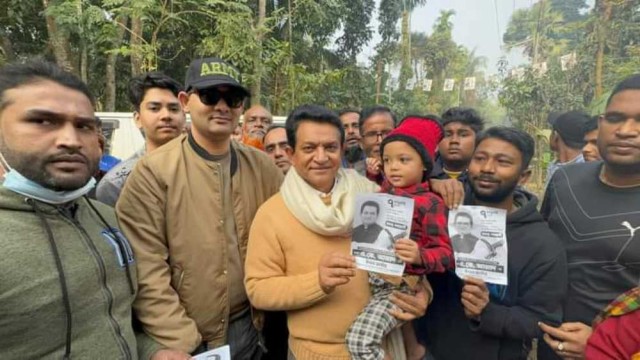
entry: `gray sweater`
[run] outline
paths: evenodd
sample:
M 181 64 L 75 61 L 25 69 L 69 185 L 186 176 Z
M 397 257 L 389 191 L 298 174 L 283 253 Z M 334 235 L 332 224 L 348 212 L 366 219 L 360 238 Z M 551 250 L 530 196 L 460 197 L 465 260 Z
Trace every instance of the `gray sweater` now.
M 0 246 L 2 257 L 0 261 L 0 359 L 63 359 L 67 345 L 68 315 L 64 299 L 61 281 L 50 239 L 55 243 L 63 271 L 71 317 L 71 359 L 147 359 L 161 347 L 143 333 L 134 333 L 132 322 L 132 304 L 137 290 L 135 267 L 132 254 L 125 239 L 119 247 L 113 235 L 84 198 L 69 206 L 57 207 L 27 199 L 0 186 Z M 97 202 L 92 202 L 111 228 L 117 225 L 113 209 Z M 130 282 L 124 264 L 125 260 L 129 263 Z M 47 226 L 51 231 L 51 237 L 47 231 Z M 34 207 L 40 210 L 39 215 Z

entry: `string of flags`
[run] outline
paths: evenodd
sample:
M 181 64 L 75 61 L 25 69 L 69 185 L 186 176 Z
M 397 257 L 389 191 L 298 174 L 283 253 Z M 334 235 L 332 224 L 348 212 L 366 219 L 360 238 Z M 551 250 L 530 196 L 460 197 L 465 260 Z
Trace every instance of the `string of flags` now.
M 577 63 L 577 54 L 574 52 L 564 55 L 559 58 L 562 72 L 567 71 L 574 67 Z M 536 76 L 541 76 L 545 75 L 548 71 L 548 64 L 545 60 L 531 65 L 531 69 Z M 524 67 L 518 67 L 511 70 L 510 75 L 518 79 L 518 80 L 522 80 L 525 74 L 526 68 Z
M 413 90 L 418 88 L 425 92 L 431 92 L 433 88 L 433 79 L 423 79 L 420 81 L 416 81 L 414 78 L 407 80 L 406 87 L 407 90 Z M 467 77 L 463 79 L 463 90 L 468 91 L 476 89 L 476 77 Z M 454 90 L 456 83 L 456 79 L 450 78 L 444 79 L 443 88 L 443 92 L 450 92 Z M 389 85 L 391 89 L 396 90 L 398 89 L 399 84 L 397 79 L 391 78 L 389 81 Z
M 425 92 L 429 92 L 433 91 L 434 79 L 417 79 L 413 77 L 407 80 L 405 89 L 409 90 L 420 89 Z M 577 64 L 577 56 L 575 52 L 567 54 L 559 58 L 562 71 L 568 71 Z M 474 91 L 477 87 L 477 76 L 470 76 L 459 80 L 462 84 L 462 91 Z M 548 62 L 542 61 L 531 65 L 532 72 L 537 76 L 544 76 L 549 71 Z M 520 80 L 524 79 L 528 67 L 522 66 L 510 69 L 509 75 L 514 78 Z M 442 92 L 451 92 L 455 90 L 457 80 L 454 78 L 445 78 L 442 87 Z M 394 90 L 398 90 L 400 84 L 398 78 L 392 77 L 389 80 L 390 89 Z M 484 82 L 491 83 L 497 81 L 498 75 L 494 74 L 487 77 Z

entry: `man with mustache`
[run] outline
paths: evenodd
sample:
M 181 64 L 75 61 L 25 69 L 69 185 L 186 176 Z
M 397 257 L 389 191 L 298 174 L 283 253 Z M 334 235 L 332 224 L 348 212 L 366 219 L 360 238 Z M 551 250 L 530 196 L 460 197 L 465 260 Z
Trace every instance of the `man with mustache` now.
M 345 142 L 345 152 L 343 160 L 343 167 L 354 169 L 361 175 L 366 175 L 366 156 L 361 143 L 362 139 L 359 126 L 360 113 L 357 109 L 347 108 L 340 111 L 338 114 L 345 130 L 346 141 Z
M 242 141 L 246 144 L 263 150 L 263 140 L 267 130 L 273 123 L 273 116 L 264 106 L 258 105 L 254 105 L 244 113 L 242 125 Z
M 351 360 L 344 338 L 351 323 L 369 300 L 370 291 L 366 273 L 355 269 L 355 259 L 349 255 L 352 237 L 353 205 L 357 194 L 377 191 L 377 186 L 353 171 L 341 167 L 345 139 L 344 130 L 338 115 L 323 107 L 312 105 L 301 105 L 290 114 L 285 124 L 292 154 L 293 165 L 287 174 L 280 192 L 265 202 L 258 212 L 251 230 L 246 266 L 246 288 L 252 302 L 257 308 L 274 311 L 287 311 L 290 349 L 289 355 L 279 359 L 316 360 Z M 423 314 L 430 297 L 426 285 L 419 287 L 415 295 L 396 293 L 391 300 L 398 306 L 389 312 L 398 319 L 407 321 Z
M 634 75 L 624 80 L 614 88 L 607 102 L 605 113 L 599 117 L 597 144 L 602 160 L 559 169 L 550 182 L 541 210 L 551 228 L 561 240 L 567 252 L 570 283 L 564 309 L 564 322 L 557 328 L 543 324 L 541 328 L 546 332 L 544 352 L 538 359 L 579 358 L 584 357 L 584 348 L 591 331 L 590 325 L 598 313 L 620 294 L 638 285 L 640 274 L 640 243 L 637 232 L 640 226 L 640 212 L 637 205 L 640 201 L 640 75 Z
M 90 200 L 87 195 L 96 183 L 92 176 L 96 172 L 101 154 L 99 133 L 100 125 L 94 114 L 95 101 L 86 85 L 80 79 L 51 64 L 39 60 L 23 64 L 8 65 L 0 69 L 0 214 L 0 242 L 3 258 L 0 264 L 0 358 L 5 359 L 119 359 L 188 360 L 189 356 L 181 352 L 165 350 L 143 333 L 135 333 L 132 324 L 132 303 L 137 291 L 135 261 L 129 243 L 119 230 L 113 209 L 96 201 Z
M 367 158 L 372 158 L 380 162 L 380 146 L 383 139 L 396 127 L 396 118 L 388 107 L 380 105 L 363 109 L 360 114 L 359 123 L 359 127 L 362 140 L 362 147 Z
M 291 166 L 291 160 L 290 147 L 288 143 L 285 127 L 281 125 L 272 125 L 267 131 L 264 137 L 264 144 L 265 152 L 273 161 L 276 166 L 282 170 L 283 174 L 286 174 Z
M 245 257 L 249 230 L 258 207 L 279 190 L 283 174 L 262 151 L 231 141 L 230 137 L 237 125 L 249 92 L 240 82 L 241 74 L 235 67 L 217 57 L 193 60 L 186 73 L 185 89 L 178 97 L 185 111 L 191 114 L 192 128 L 190 133 L 182 136 L 141 159 L 127 181 L 117 205 L 119 220 L 138 257 L 139 291 L 134 307 L 146 332 L 161 344 L 193 354 L 229 343 L 232 358 L 240 360 L 258 360 L 261 355 L 258 330 L 261 324 L 250 306 L 243 282 Z
M 508 246 L 508 286 L 494 285 L 472 277 L 461 279 L 452 271 L 445 274 L 432 273 L 429 277 L 435 295 L 426 317 L 426 346 L 438 360 L 476 359 L 481 360 L 526 359 L 533 340 L 541 335 L 537 324 L 542 321 L 558 323 L 562 317 L 562 301 L 566 292 L 567 280 L 566 258 L 564 250 L 537 210 L 537 197 L 518 187 L 526 183 L 530 176 L 529 164 L 534 153 L 535 144 L 533 138 L 524 132 L 513 128 L 493 127 L 478 136 L 477 145 L 468 169 L 472 191 L 465 200 L 465 204 L 507 210 L 506 229 L 506 238 Z
M 133 78 L 129 84 L 129 98 L 135 109 L 133 115 L 136 126 L 141 130 L 145 138 L 145 147 L 137 152 L 130 158 L 118 164 L 107 173 L 98 184 L 95 197 L 100 201 L 114 207 L 127 178 L 137 162 L 144 155 L 151 152 L 182 134 L 186 119 L 178 99 L 178 95 L 183 86 L 173 79 L 159 72 L 152 72 Z

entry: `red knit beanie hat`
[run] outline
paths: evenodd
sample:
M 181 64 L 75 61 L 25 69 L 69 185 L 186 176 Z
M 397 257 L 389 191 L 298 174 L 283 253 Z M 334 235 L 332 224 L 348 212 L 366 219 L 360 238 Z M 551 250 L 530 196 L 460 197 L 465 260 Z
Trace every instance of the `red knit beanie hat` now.
M 427 172 L 430 173 L 433 166 L 433 162 L 438 145 L 443 138 L 444 132 L 439 118 L 434 115 L 428 115 L 424 116 L 409 116 L 404 118 L 396 128 L 387 135 L 381 144 L 381 157 L 383 156 L 385 144 L 395 141 L 404 141 L 414 148 L 420 155 Z

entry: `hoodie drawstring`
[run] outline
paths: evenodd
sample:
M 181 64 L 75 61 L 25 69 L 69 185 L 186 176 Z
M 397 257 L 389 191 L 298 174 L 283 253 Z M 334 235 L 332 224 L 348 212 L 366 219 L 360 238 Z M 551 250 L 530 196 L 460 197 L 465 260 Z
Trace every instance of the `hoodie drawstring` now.
M 65 353 L 63 359 L 66 360 L 70 359 L 71 349 L 72 323 L 72 317 L 70 301 L 62 262 L 58 251 L 52 231 L 45 217 L 37 205 L 35 200 L 27 199 L 27 202 L 31 205 L 39 219 L 40 219 L 47 234 L 52 253 L 54 257 L 61 289 L 66 316 L 66 338 Z
M 113 229 L 95 207 L 86 195 L 84 197 L 87 202 L 89 206 L 99 218 L 113 236 L 115 240 L 124 263 L 127 278 L 129 285 L 131 295 L 135 295 L 135 288 L 133 282 L 129 265 L 129 257 L 130 257 L 125 248 L 125 246 L 122 242 L 121 238 L 117 235 Z

